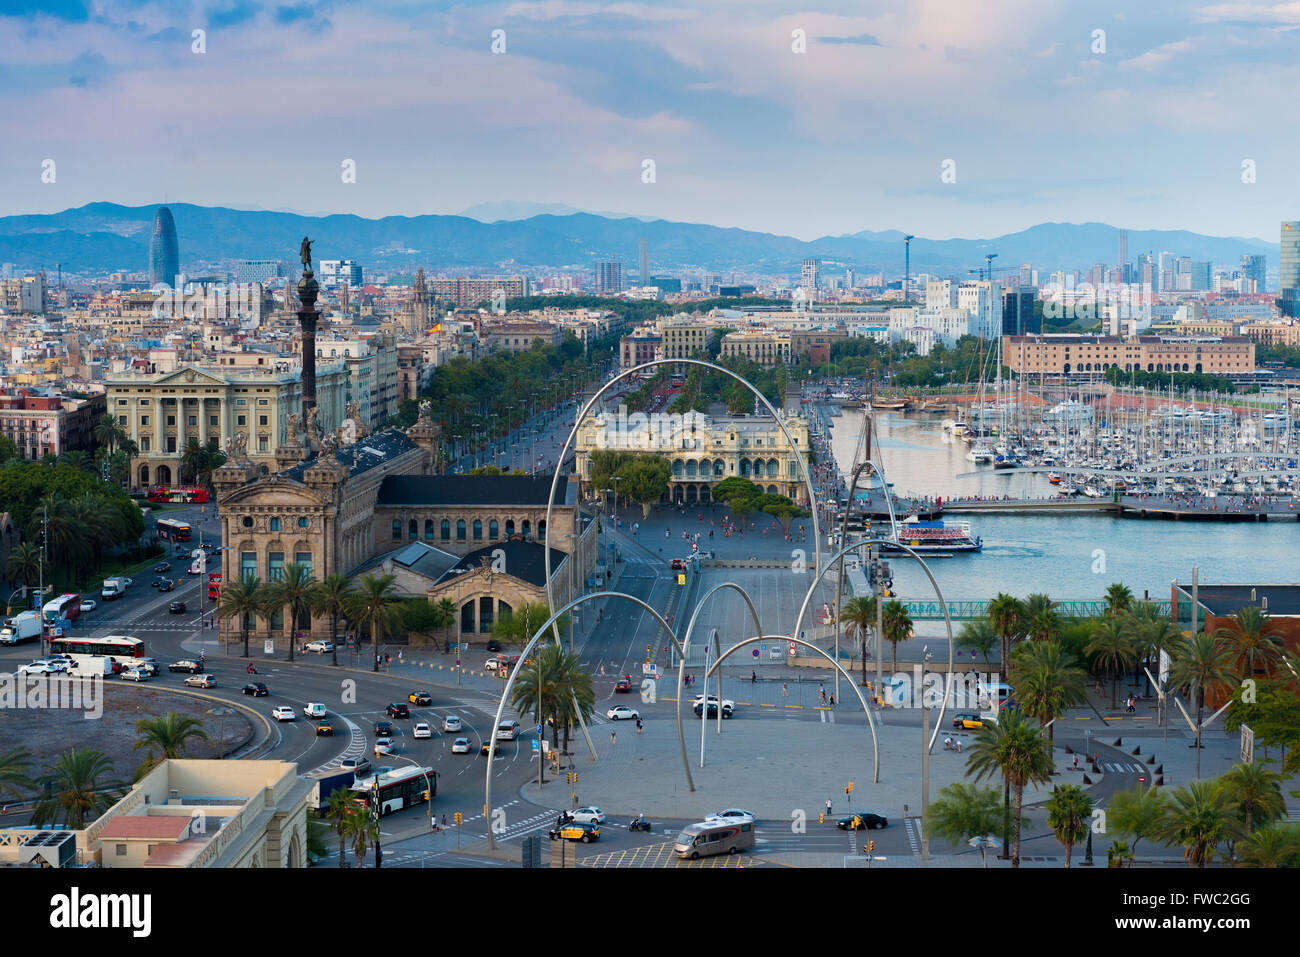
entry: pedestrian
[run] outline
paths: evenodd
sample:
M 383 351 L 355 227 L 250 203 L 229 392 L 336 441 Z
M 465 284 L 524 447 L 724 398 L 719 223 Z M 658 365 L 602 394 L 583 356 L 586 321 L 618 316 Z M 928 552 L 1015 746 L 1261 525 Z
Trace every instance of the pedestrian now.
M 835 703 L 834 694 L 829 695 L 829 706 L 834 709 Z
M 787 683 L 783 681 L 782 688 L 782 697 L 788 697 L 788 690 Z
M 828 819 L 832 814 L 832 800 L 828 797 L 825 803 L 825 812 Z
M 399 665 L 402 662 L 403 658 L 403 650 L 399 649 L 398 657 L 399 661 Z
M 751 684 L 756 684 L 756 671 L 751 670 Z
M 613 731 L 611 731 L 611 746 L 613 747 L 616 743 L 616 733 Z
M 642 731 L 644 725 L 642 721 L 638 716 L 636 723 L 637 731 L 639 735 Z

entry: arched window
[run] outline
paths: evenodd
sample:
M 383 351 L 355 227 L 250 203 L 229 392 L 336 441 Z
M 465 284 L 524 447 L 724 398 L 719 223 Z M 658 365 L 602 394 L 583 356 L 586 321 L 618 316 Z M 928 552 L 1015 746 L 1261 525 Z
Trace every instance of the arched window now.
M 499 527 L 497 519 L 491 519 L 488 526 L 489 532 L 489 539 L 494 540 L 498 539 Z
M 750 461 L 747 459 L 741 459 L 741 468 L 740 473 L 743 478 L 750 474 Z
M 779 476 L 779 466 L 778 461 L 774 458 L 772 458 L 767 461 L 767 475 L 770 477 L 775 477 Z
M 475 629 L 474 626 L 474 602 L 472 599 L 463 604 L 461 610 L 461 620 L 460 629 L 463 634 L 473 633 Z
M 546 535 L 546 529 L 547 525 L 545 519 L 538 520 L 537 529 L 537 536 L 539 541 L 544 540 Z
M 282 530 L 282 523 L 280 517 L 272 517 L 269 521 L 269 531 L 274 532 L 278 532 Z
M 414 541 L 418 539 L 418 525 L 417 520 L 411 519 L 408 523 L 408 540 Z
M 451 536 L 451 527 L 448 519 L 443 519 L 440 524 L 440 539 L 443 541 L 449 541 Z
M 464 519 L 458 519 L 456 526 L 456 540 L 462 542 L 466 540 L 466 523 Z
M 395 541 L 401 541 L 401 525 L 400 520 L 394 519 L 392 523 L 392 539 Z
M 505 526 L 506 537 L 509 538 L 515 534 L 515 523 L 513 519 L 507 519 Z
M 716 476 L 721 476 L 725 475 L 725 464 L 723 460 L 719 459 L 714 461 L 713 466 L 713 474 Z
M 523 540 L 530 540 L 531 524 L 529 520 L 525 519 L 522 523 L 521 529 Z
M 689 478 L 695 478 L 697 475 L 697 464 L 695 460 L 688 460 L 685 464 L 685 475 Z
M 679 459 L 675 459 L 672 464 L 672 473 L 674 477 L 680 478 L 683 474 L 683 462 Z
M 472 535 L 474 541 L 481 541 L 483 536 L 483 525 L 481 519 L 474 519 L 472 526 Z
M 435 536 L 433 520 L 431 518 L 424 521 L 424 537 L 425 541 L 432 542 Z

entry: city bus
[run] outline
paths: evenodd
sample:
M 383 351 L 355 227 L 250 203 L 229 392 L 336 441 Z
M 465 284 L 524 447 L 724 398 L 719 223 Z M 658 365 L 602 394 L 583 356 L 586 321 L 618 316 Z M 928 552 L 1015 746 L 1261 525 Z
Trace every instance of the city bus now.
M 180 486 L 176 487 L 158 486 L 152 486 L 147 491 L 147 500 L 152 503 L 189 503 L 204 504 L 209 501 L 209 493 L 205 487 L 197 486 Z
M 192 526 L 186 522 L 172 519 L 162 518 L 157 521 L 157 533 L 159 537 L 165 540 L 180 542 L 189 541 L 192 536 Z
M 46 603 L 42 609 L 42 619 L 45 625 L 57 625 L 61 619 L 72 622 L 79 618 L 81 599 L 79 594 L 62 594 Z
M 49 653 L 64 653 L 76 660 L 93 657 L 108 657 L 122 665 L 126 665 L 133 659 L 145 657 L 145 645 L 143 641 L 131 636 L 111 635 L 96 638 L 86 637 L 57 637 L 49 640 Z
M 208 573 L 208 598 L 214 601 L 218 600 L 222 578 L 221 573 Z
M 432 799 L 436 794 L 438 772 L 428 767 L 405 767 L 360 780 L 352 785 L 351 791 L 355 801 L 368 809 L 372 807 L 376 781 L 378 788 L 380 815 L 401 810 Z

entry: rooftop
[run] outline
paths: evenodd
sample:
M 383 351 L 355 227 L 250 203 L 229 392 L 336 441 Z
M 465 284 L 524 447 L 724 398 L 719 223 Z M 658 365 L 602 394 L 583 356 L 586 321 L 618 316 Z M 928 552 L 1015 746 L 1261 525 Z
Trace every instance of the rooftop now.
M 491 561 L 496 557 L 493 552 L 504 551 L 504 566 L 512 577 L 529 583 L 537 587 L 545 587 L 544 549 L 541 543 L 534 541 L 510 540 L 493 544 L 469 553 L 443 575 L 438 583 L 445 583 L 456 576 L 479 568 L 484 560 Z M 553 574 L 568 556 L 565 552 L 551 547 L 551 569 Z
M 140 839 L 179 841 L 188 833 L 192 819 L 188 816 L 141 816 L 124 815 L 113 818 L 99 835 L 101 840 Z
M 553 475 L 546 474 L 537 476 L 517 475 L 392 475 L 385 478 L 380 487 L 376 505 L 416 506 L 431 507 L 450 505 L 485 506 L 497 505 L 514 506 L 545 506 Z M 568 476 L 562 476 L 556 485 L 554 505 L 573 504 L 570 500 Z
M 375 433 L 349 446 L 340 447 L 334 454 L 338 462 L 349 469 L 349 477 L 354 477 L 418 447 L 399 429 L 390 429 Z M 304 471 L 316 463 L 318 457 L 314 456 L 279 474 L 294 481 L 303 482 Z M 391 477 L 382 483 L 387 486 Z
M 1232 617 L 1241 608 L 1248 605 L 1261 605 L 1263 599 L 1267 599 L 1267 613 L 1274 617 L 1300 617 L 1300 584 L 1202 584 L 1198 588 L 1198 601 L 1207 612 L 1216 617 Z M 1178 583 L 1178 589 L 1190 599 L 1191 587 L 1189 583 Z

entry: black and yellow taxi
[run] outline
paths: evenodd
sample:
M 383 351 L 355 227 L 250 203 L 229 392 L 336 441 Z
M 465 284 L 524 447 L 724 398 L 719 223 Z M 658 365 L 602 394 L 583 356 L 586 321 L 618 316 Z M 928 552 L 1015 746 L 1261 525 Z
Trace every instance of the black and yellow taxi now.
M 332 736 L 334 732 L 333 724 L 327 721 L 323 721 L 316 725 L 316 736 Z
M 571 821 L 554 827 L 548 832 L 552 841 L 563 839 L 589 843 L 600 838 L 600 828 L 596 824 Z
M 970 712 L 959 712 L 954 715 L 952 725 L 953 729 L 966 730 L 972 730 L 981 728 L 985 725 L 979 713 Z
M 433 701 L 431 694 L 421 691 L 410 692 L 408 696 L 409 703 L 419 706 L 427 706 L 432 705 Z

